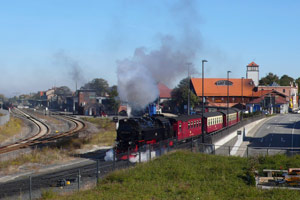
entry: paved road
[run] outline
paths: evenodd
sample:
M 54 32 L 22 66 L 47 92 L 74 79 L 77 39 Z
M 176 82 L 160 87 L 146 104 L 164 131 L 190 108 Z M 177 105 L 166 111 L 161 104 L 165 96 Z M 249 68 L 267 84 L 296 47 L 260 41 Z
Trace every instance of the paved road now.
M 300 114 L 288 114 L 284 115 L 279 115 L 270 119 L 260 127 L 253 138 L 250 138 L 250 142 L 249 147 L 256 147 L 273 148 L 277 147 L 282 148 L 290 147 L 295 148 L 300 148 Z

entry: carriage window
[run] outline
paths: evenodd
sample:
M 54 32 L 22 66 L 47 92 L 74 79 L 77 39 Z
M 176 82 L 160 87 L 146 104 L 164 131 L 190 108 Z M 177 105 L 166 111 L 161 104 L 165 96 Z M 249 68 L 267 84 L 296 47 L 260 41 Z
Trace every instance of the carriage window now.
M 181 129 L 182 127 L 180 122 L 179 127 L 180 133 L 182 130 Z
M 196 121 L 194 121 L 194 128 L 196 128 Z
M 190 129 L 190 122 L 188 122 L 188 129 Z
M 197 119 L 197 123 L 196 121 L 197 125 L 197 127 L 199 127 L 199 123 Z

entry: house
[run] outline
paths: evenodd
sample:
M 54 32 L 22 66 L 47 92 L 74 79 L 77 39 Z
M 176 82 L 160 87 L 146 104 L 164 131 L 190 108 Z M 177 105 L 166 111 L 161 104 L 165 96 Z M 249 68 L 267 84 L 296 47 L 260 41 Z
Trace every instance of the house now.
M 162 83 L 158 83 L 159 95 L 159 103 L 163 103 L 163 102 L 171 99 L 171 92 L 172 90 Z
M 231 107 L 235 106 L 237 104 L 241 104 L 245 105 L 256 97 L 254 89 L 255 87 L 254 83 L 252 79 L 245 79 L 243 78 L 239 79 L 235 78 L 231 78 L 228 80 L 224 78 L 205 78 L 203 82 L 204 82 L 204 100 L 206 106 L 227 107 L 227 97 L 229 101 L 228 105 Z M 202 102 L 202 78 L 191 78 L 191 86 L 192 90 L 200 99 Z
M 289 108 L 292 110 L 298 109 L 299 105 L 298 104 L 299 97 L 298 96 L 298 85 L 295 83 L 291 83 L 290 86 L 281 86 L 275 83 L 272 84 L 268 86 L 258 86 L 258 91 L 269 91 L 271 90 L 276 91 L 285 95 L 286 97 L 286 101 L 290 102 Z
M 78 106 L 78 114 L 85 115 L 98 115 L 99 113 L 99 104 L 97 103 L 96 94 L 96 90 L 82 89 L 81 90 L 77 90 Z
M 287 100 L 287 95 L 284 94 L 274 90 L 262 90 L 255 92 L 254 96 L 256 96 L 256 98 L 251 101 L 247 103 L 247 109 L 251 112 L 262 111 L 264 110 L 271 114 L 274 113 L 282 113 L 280 114 L 288 113 L 289 103 L 288 98 Z

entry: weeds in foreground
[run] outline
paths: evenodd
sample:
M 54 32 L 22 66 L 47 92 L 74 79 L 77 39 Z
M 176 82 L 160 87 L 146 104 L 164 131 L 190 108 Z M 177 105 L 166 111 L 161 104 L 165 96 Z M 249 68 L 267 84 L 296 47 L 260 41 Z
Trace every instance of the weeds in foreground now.
M 52 190 L 43 190 L 41 196 L 42 199 L 54 199 L 58 196 L 57 193 L 56 193 Z
M 237 157 L 230 157 L 200 154 L 182 151 L 178 151 L 158 158 L 151 162 L 140 164 L 133 168 L 113 172 L 100 182 L 98 186 L 90 190 L 78 192 L 72 195 L 64 196 L 59 196 L 59 199 L 84 199 L 86 200 L 93 199 L 191 199 L 272 199 L 278 200 L 285 199 L 300 199 L 300 191 L 284 190 L 260 190 L 255 187 L 246 180 L 248 170 L 256 168 L 259 169 L 265 166 L 272 168 L 277 166 L 278 158 L 284 162 L 288 161 L 290 165 L 297 167 L 299 162 L 295 159 L 286 157 L 268 157 L 265 159 L 258 157 L 253 160 Z

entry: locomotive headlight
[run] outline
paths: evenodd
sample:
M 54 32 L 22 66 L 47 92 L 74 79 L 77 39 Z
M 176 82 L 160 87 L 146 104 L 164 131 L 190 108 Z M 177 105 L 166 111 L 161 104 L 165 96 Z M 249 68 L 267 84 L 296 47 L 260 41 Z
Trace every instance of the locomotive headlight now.
M 130 145 L 133 143 L 130 141 L 127 143 Z

